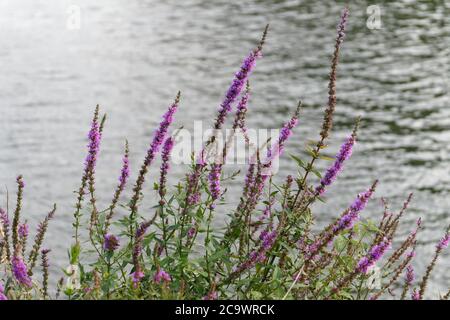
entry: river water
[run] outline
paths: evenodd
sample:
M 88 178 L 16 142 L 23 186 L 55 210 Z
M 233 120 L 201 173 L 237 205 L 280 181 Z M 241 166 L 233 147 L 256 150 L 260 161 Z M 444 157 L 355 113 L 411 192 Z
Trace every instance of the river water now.
M 16 174 L 23 174 L 26 181 L 24 215 L 34 227 L 56 201 L 58 205 L 57 218 L 51 224 L 47 244 L 54 249 L 52 257 L 56 269 L 66 264 L 66 249 L 71 241 L 72 210 L 83 164 L 87 131 L 94 106 L 99 103 L 108 116 L 97 174 L 99 197 L 106 201 L 111 195 L 118 175 L 124 138 L 130 141 L 133 179 L 159 117 L 180 89 L 184 97 L 175 123 L 191 130 L 194 120 L 203 120 L 208 127 L 234 73 L 244 57 L 257 42 L 266 23 L 270 23 L 270 31 L 264 53 L 251 79 L 253 91 L 248 121 L 251 128 L 277 128 L 288 118 L 299 97 L 305 102 L 300 124 L 287 147 L 289 152 L 301 155 L 307 141 L 317 139 L 324 105 L 327 98 L 327 77 L 337 21 L 344 2 L 318 1 L 200 1 L 125 1 L 3 0 L 0 4 L 0 176 L 2 205 L 6 205 L 6 187 L 14 196 Z M 364 213 L 375 218 L 381 215 L 380 196 L 388 197 L 394 210 L 399 208 L 409 192 L 414 192 L 414 199 L 402 225 L 402 235 L 407 234 L 419 216 L 424 218 L 424 229 L 420 237 L 416 268 L 422 270 L 431 257 L 434 246 L 449 222 L 450 198 L 450 80 L 450 3 L 445 1 L 409 1 L 379 4 L 381 28 L 368 27 L 367 2 L 353 1 L 347 37 L 343 46 L 338 75 L 338 103 L 330 147 L 327 153 L 332 155 L 349 132 L 356 115 L 363 117 L 357 148 L 342 175 L 328 193 L 326 205 L 315 206 L 319 223 L 336 215 L 376 178 L 380 179 L 377 196 Z M 433 287 L 444 290 L 450 285 L 450 255 L 447 251 L 439 263 L 433 278 Z M 286 158 L 281 162 L 280 179 L 293 172 L 294 166 Z M 230 184 L 229 197 L 237 196 L 242 179 Z M 180 176 L 184 167 L 174 166 L 173 179 Z

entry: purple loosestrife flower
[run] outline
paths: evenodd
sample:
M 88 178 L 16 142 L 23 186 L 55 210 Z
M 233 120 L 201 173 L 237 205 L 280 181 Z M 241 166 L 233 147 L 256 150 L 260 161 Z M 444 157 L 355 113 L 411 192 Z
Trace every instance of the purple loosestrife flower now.
M 106 234 L 104 237 L 103 249 L 106 251 L 110 251 L 111 252 L 116 250 L 119 246 L 120 245 L 118 237 L 112 234 Z
M 373 266 L 384 254 L 386 250 L 390 247 L 391 243 L 391 240 L 384 238 L 380 243 L 373 246 L 370 250 L 367 256 L 361 258 L 357 266 L 356 271 L 360 273 L 366 274 L 367 273 L 369 268 Z
M 30 276 L 29 278 L 27 267 L 21 258 L 17 256 L 14 256 L 12 260 L 12 269 L 14 276 L 19 283 L 27 287 L 31 287 L 32 286 L 32 282 Z
M 138 229 L 136 230 L 134 247 L 133 248 L 132 257 L 134 268 L 134 273 L 132 273 L 132 279 L 135 287 L 137 286 L 144 274 L 141 269 L 141 266 L 139 260 L 141 256 L 142 252 L 142 242 L 144 238 L 146 232 L 150 225 L 151 225 L 152 221 L 146 221 L 141 223 Z
M 174 145 L 174 141 L 172 137 L 168 137 L 170 138 L 167 138 L 163 146 L 162 155 L 161 154 L 162 162 L 160 169 L 160 176 L 159 193 L 161 200 L 161 204 L 165 204 L 163 199 L 165 195 L 166 191 L 166 183 L 168 171 L 170 167 L 169 160 L 170 162 L 170 155 Z
M 355 138 L 352 134 L 345 142 L 341 147 L 339 152 L 336 156 L 335 161 L 332 166 L 328 169 L 326 173 L 320 182 L 320 185 L 316 187 L 316 195 L 322 195 L 325 191 L 325 187 L 330 185 L 334 181 L 341 170 L 342 170 L 345 159 L 346 161 L 350 157 L 352 153 L 352 149 L 355 143 Z
M 413 266 L 409 265 L 408 265 L 406 269 L 406 278 L 405 276 L 406 283 L 407 285 L 411 285 L 413 282 L 415 278 L 415 275 Z
M 122 159 L 122 166 L 120 174 L 119 179 L 118 178 L 119 183 L 114 193 L 109 210 L 109 212 L 105 219 L 104 228 L 104 234 L 107 234 L 110 226 L 111 220 L 114 214 L 114 210 L 119 200 L 121 194 L 125 188 L 127 182 L 130 174 L 129 161 L 129 150 L 128 141 L 126 141 L 125 146 L 125 150 L 124 155 Z
M 295 128 L 298 123 L 298 119 L 302 102 L 300 101 L 297 106 L 296 110 L 294 114 L 289 121 L 285 123 L 280 132 L 278 140 L 272 149 L 268 149 L 267 159 L 266 163 L 270 163 L 276 158 L 280 156 L 283 152 L 285 143 L 292 134 L 292 130 Z
M 355 221 L 359 218 L 359 214 L 365 207 L 368 201 L 371 197 L 376 187 L 377 182 L 376 180 L 370 189 L 363 193 L 359 194 L 357 198 L 350 207 L 345 215 L 340 218 L 337 224 L 333 229 L 334 233 L 336 233 L 343 230 L 352 228 Z
M 155 283 L 159 284 L 163 281 L 165 283 L 169 282 L 172 280 L 170 275 L 165 271 L 163 269 L 159 269 L 154 276 L 153 279 Z
M 126 184 L 130 174 L 128 153 L 127 151 L 122 160 L 122 166 L 121 173 L 119 177 L 119 184 L 118 188 L 122 190 L 123 190 Z
M 244 60 L 239 71 L 236 73 L 231 85 L 226 93 L 224 101 L 221 104 L 218 111 L 218 115 L 213 128 L 217 130 L 221 129 L 225 121 L 227 114 L 231 111 L 232 105 L 241 92 L 244 86 L 256 63 L 256 61 L 261 55 L 262 46 L 265 40 L 266 35 L 268 30 L 268 25 L 265 30 L 261 41 L 258 47 L 249 54 Z
M 145 178 L 149 166 L 153 161 L 157 153 L 158 153 L 167 133 L 169 127 L 173 121 L 173 117 L 178 108 L 178 106 L 180 99 L 181 94 L 179 91 L 173 104 L 169 108 L 167 112 L 164 115 L 159 127 L 154 134 L 154 136 L 146 155 L 144 162 L 140 169 L 139 174 L 133 189 L 133 195 L 130 202 L 131 214 L 131 218 L 135 218 L 134 217 L 137 211 L 138 202 Z
M 221 168 L 222 168 L 221 164 L 212 164 L 210 172 L 208 176 L 209 183 L 211 196 L 212 198 L 212 203 L 216 200 L 220 197 L 221 190 L 220 189 L 220 182 Z M 214 204 L 212 204 L 211 207 L 212 209 L 214 206 Z
M 187 235 L 188 239 L 192 239 L 194 236 L 196 232 L 196 227 L 192 227 L 188 230 Z
M 207 294 L 207 295 L 202 298 L 202 300 L 216 300 L 218 299 L 218 295 L 217 291 L 212 291 Z
M 28 223 L 24 223 L 20 225 L 18 231 L 19 237 L 22 238 L 22 239 L 27 237 L 29 233 Z
M 450 233 L 448 233 L 443 237 L 442 237 L 438 244 L 436 246 L 438 250 L 442 250 L 446 248 L 448 246 L 450 239 Z
M 412 293 L 411 296 L 412 300 L 416 300 L 417 301 L 422 299 L 420 292 L 416 289 L 418 288 L 415 288 Z

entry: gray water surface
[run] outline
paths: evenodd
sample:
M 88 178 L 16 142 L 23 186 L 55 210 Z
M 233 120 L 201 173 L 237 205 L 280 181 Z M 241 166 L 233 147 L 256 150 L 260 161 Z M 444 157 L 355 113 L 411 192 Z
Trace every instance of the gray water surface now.
M 206 1 L 196 0 L 174 1 L 122 1 L 2 0 L 0 4 L 0 181 L 14 196 L 16 174 L 23 174 L 26 181 L 24 215 L 34 227 L 56 201 L 58 205 L 57 218 L 52 222 L 46 244 L 54 249 L 51 257 L 58 268 L 66 265 L 65 251 L 71 242 L 72 209 L 85 155 L 86 136 L 94 106 L 99 103 L 108 116 L 97 174 L 99 197 L 105 202 L 111 197 L 119 172 L 123 142 L 128 138 L 131 148 L 132 181 L 143 157 L 151 135 L 161 115 L 179 90 L 184 94 L 175 125 L 191 128 L 194 120 L 211 121 L 231 79 L 244 57 L 256 44 L 266 23 L 271 26 L 264 54 L 251 78 L 253 90 L 248 122 L 251 128 L 277 128 L 286 120 L 300 97 L 305 107 L 299 125 L 286 150 L 300 155 L 307 141 L 317 139 L 327 92 L 327 78 L 338 18 L 345 2 L 317 1 Z M 367 2 L 357 1 L 352 3 L 349 28 L 342 52 L 338 75 L 338 103 L 329 154 L 333 154 L 351 129 L 353 121 L 359 114 L 364 118 L 357 147 L 342 176 L 328 192 L 327 204 L 315 207 L 319 222 L 338 214 L 376 178 L 381 179 L 377 196 L 364 214 L 375 218 L 381 215 L 380 196 L 390 199 L 393 209 L 399 208 L 410 191 L 416 193 L 411 207 L 404 219 L 402 234 L 407 234 L 419 216 L 423 217 L 425 228 L 421 235 L 417 260 L 419 270 L 431 258 L 434 245 L 449 222 L 450 198 L 450 77 L 450 5 L 448 1 L 412 1 L 380 2 L 382 29 L 367 29 Z M 438 289 L 445 290 L 450 284 L 450 275 L 445 272 L 450 266 L 448 250 L 438 265 L 432 281 Z M 73 30 L 66 28 L 70 5 L 78 5 L 81 10 L 81 29 Z M 293 172 L 293 163 L 284 158 L 278 175 L 280 179 Z M 241 179 L 230 185 L 229 199 L 238 193 Z M 174 178 L 181 176 L 184 167 L 173 168 Z M 1 187 L 0 198 L 5 199 L 6 189 Z M 156 177 L 156 168 L 148 180 Z

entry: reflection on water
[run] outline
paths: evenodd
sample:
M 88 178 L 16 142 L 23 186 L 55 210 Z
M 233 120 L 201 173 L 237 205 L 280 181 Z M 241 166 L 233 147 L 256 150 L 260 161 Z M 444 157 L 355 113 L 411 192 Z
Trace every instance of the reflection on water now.
M 16 174 L 23 173 L 27 182 L 25 213 L 34 226 L 54 202 L 59 204 L 58 217 L 52 226 L 49 242 L 57 249 L 53 256 L 63 265 L 68 242 L 72 207 L 82 165 L 86 131 L 94 104 L 99 103 L 109 116 L 98 173 L 99 193 L 106 202 L 116 181 L 123 141 L 128 137 L 132 150 L 132 165 L 136 168 L 144 153 L 149 137 L 161 114 L 179 88 L 184 94 L 177 122 L 191 128 L 194 120 L 211 120 L 232 75 L 244 56 L 254 45 L 266 23 L 270 21 L 271 29 L 264 56 L 251 79 L 254 92 L 249 113 L 249 126 L 256 128 L 276 128 L 285 120 L 299 97 L 305 105 L 300 125 L 287 150 L 300 155 L 307 140 L 316 139 L 326 98 L 327 75 L 337 19 L 343 4 L 331 5 L 326 1 L 181 1 L 76 1 L 81 9 L 81 30 L 66 29 L 69 1 L 3 0 L 0 5 L 0 95 L 1 99 L 0 182 L 12 189 Z M 421 238 L 419 257 L 421 262 L 430 257 L 434 242 L 449 221 L 450 197 L 450 128 L 450 46 L 449 3 L 444 1 L 400 1 L 381 5 L 382 29 L 372 31 L 366 27 L 366 2 L 358 1 L 352 5 L 349 31 L 342 53 L 338 79 L 338 104 L 330 154 L 337 150 L 339 144 L 350 131 L 353 120 L 360 114 L 364 119 L 358 146 L 342 177 L 329 194 L 327 206 L 318 206 L 319 222 L 336 214 L 375 178 L 382 180 L 377 195 L 390 198 L 394 209 L 398 207 L 410 191 L 415 191 L 415 199 L 404 224 L 408 228 L 419 215 L 425 219 L 425 229 Z M 450 282 L 450 275 L 443 272 L 434 276 L 434 283 L 443 288 Z M 366 212 L 375 216 L 382 212 L 377 198 Z M 292 164 L 282 160 L 281 180 L 292 168 Z M 438 269 L 442 271 L 450 266 L 447 252 Z M 240 181 L 236 181 L 229 194 L 237 193 Z M 0 196 L 5 199 L 6 188 L 2 188 Z M 175 167 L 175 173 L 180 174 L 183 168 Z

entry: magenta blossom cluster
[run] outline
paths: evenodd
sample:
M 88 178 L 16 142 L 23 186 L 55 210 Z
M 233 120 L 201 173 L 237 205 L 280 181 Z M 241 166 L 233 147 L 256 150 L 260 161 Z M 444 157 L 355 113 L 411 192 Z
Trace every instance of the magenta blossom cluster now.
M 88 136 L 89 141 L 88 146 L 88 154 L 85 160 L 85 171 L 86 175 L 94 172 L 99 151 L 100 148 L 101 136 L 100 128 L 97 113 L 91 124 L 91 127 Z
M 28 273 L 27 267 L 22 259 L 23 258 L 17 257 L 19 256 L 14 256 L 12 260 L 12 269 L 14 276 L 19 283 L 27 287 L 31 287 L 32 285 L 32 281 Z
M 365 274 L 367 273 L 369 268 L 373 266 L 384 254 L 386 250 L 390 247 L 391 243 L 391 240 L 384 238 L 380 243 L 373 246 L 370 250 L 367 256 L 364 257 L 360 259 L 356 268 L 357 272 Z
M 202 300 L 216 300 L 218 299 L 218 295 L 217 291 L 212 291 L 207 294 L 207 295 L 202 298 Z
M 171 281 L 172 280 L 170 275 L 164 270 L 160 268 L 155 274 L 153 278 L 154 282 L 158 284 L 159 284 L 162 282 L 166 283 Z
M 411 285 L 413 282 L 415 278 L 415 276 L 414 269 L 412 265 L 408 265 L 406 269 L 406 276 L 405 280 L 407 285 Z
M 118 189 L 121 190 L 123 190 L 124 189 L 130 174 L 129 161 L 128 154 L 125 154 L 122 160 L 122 167 L 121 172 L 119 178 L 119 185 Z
M 261 242 L 260 247 L 254 250 L 250 253 L 249 257 L 245 262 L 238 266 L 234 273 L 239 273 L 246 270 L 252 268 L 255 264 L 259 262 L 263 262 L 266 258 L 266 253 L 271 249 L 277 238 L 278 234 L 276 230 L 271 231 L 267 228 L 261 232 L 259 238 Z
M 338 153 L 335 158 L 335 161 L 331 167 L 327 170 L 325 175 L 320 181 L 320 185 L 316 187 L 315 191 L 316 195 L 322 195 L 325 191 L 325 187 L 331 185 L 332 183 L 340 172 L 342 170 L 344 162 L 350 157 L 352 153 L 352 149 L 355 143 L 355 138 L 352 134 L 342 145 Z
M 419 301 L 417 300 L 421 300 L 421 295 L 419 291 L 420 290 L 418 290 L 415 288 L 412 293 L 411 295 L 411 299 L 414 300 Z
M 450 233 L 448 233 L 443 237 L 442 237 L 436 247 L 437 247 L 438 250 L 442 250 L 444 249 L 448 246 L 450 239 Z
M 210 191 L 212 200 L 211 208 L 214 208 L 214 201 L 218 199 L 220 197 L 221 191 L 220 186 L 220 182 L 221 168 L 222 168 L 221 164 L 216 164 L 216 163 L 211 165 L 211 169 L 209 174 L 208 177 L 210 187 Z
M 239 71 L 236 73 L 231 85 L 227 92 L 224 100 L 221 104 L 218 111 L 218 115 L 214 125 L 215 130 L 221 129 L 225 121 L 227 114 L 231 111 L 233 102 L 234 102 L 241 92 L 246 82 L 256 63 L 257 58 L 261 56 L 261 49 L 259 48 L 250 53 L 247 57 L 243 62 Z
M 335 233 L 345 229 L 349 229 L 352 228 L 355 222 L 359 217 L 359 213 L 364 209 L 368 201 L 371 197 L 374 191 L 375 186 L 376 182 L 373 186 L 365 192 L 358 195 L 357 198 L 350 207 L 345 215 L 340 218 L 338 223 L 335 225 L 333 230 Z
M 29 228 L 27 223 L 24 223 L 20 225 L 18 229 L 18 233 L 20 238 L 26 238 L 29 234 Z
M 117 250 L 120 244 L 119 242 L 119 238 L 116 236 L 112 234 L 106 234 L 104 237 L 103 249 L 106 251 L 110 251 L 111 252 Z

